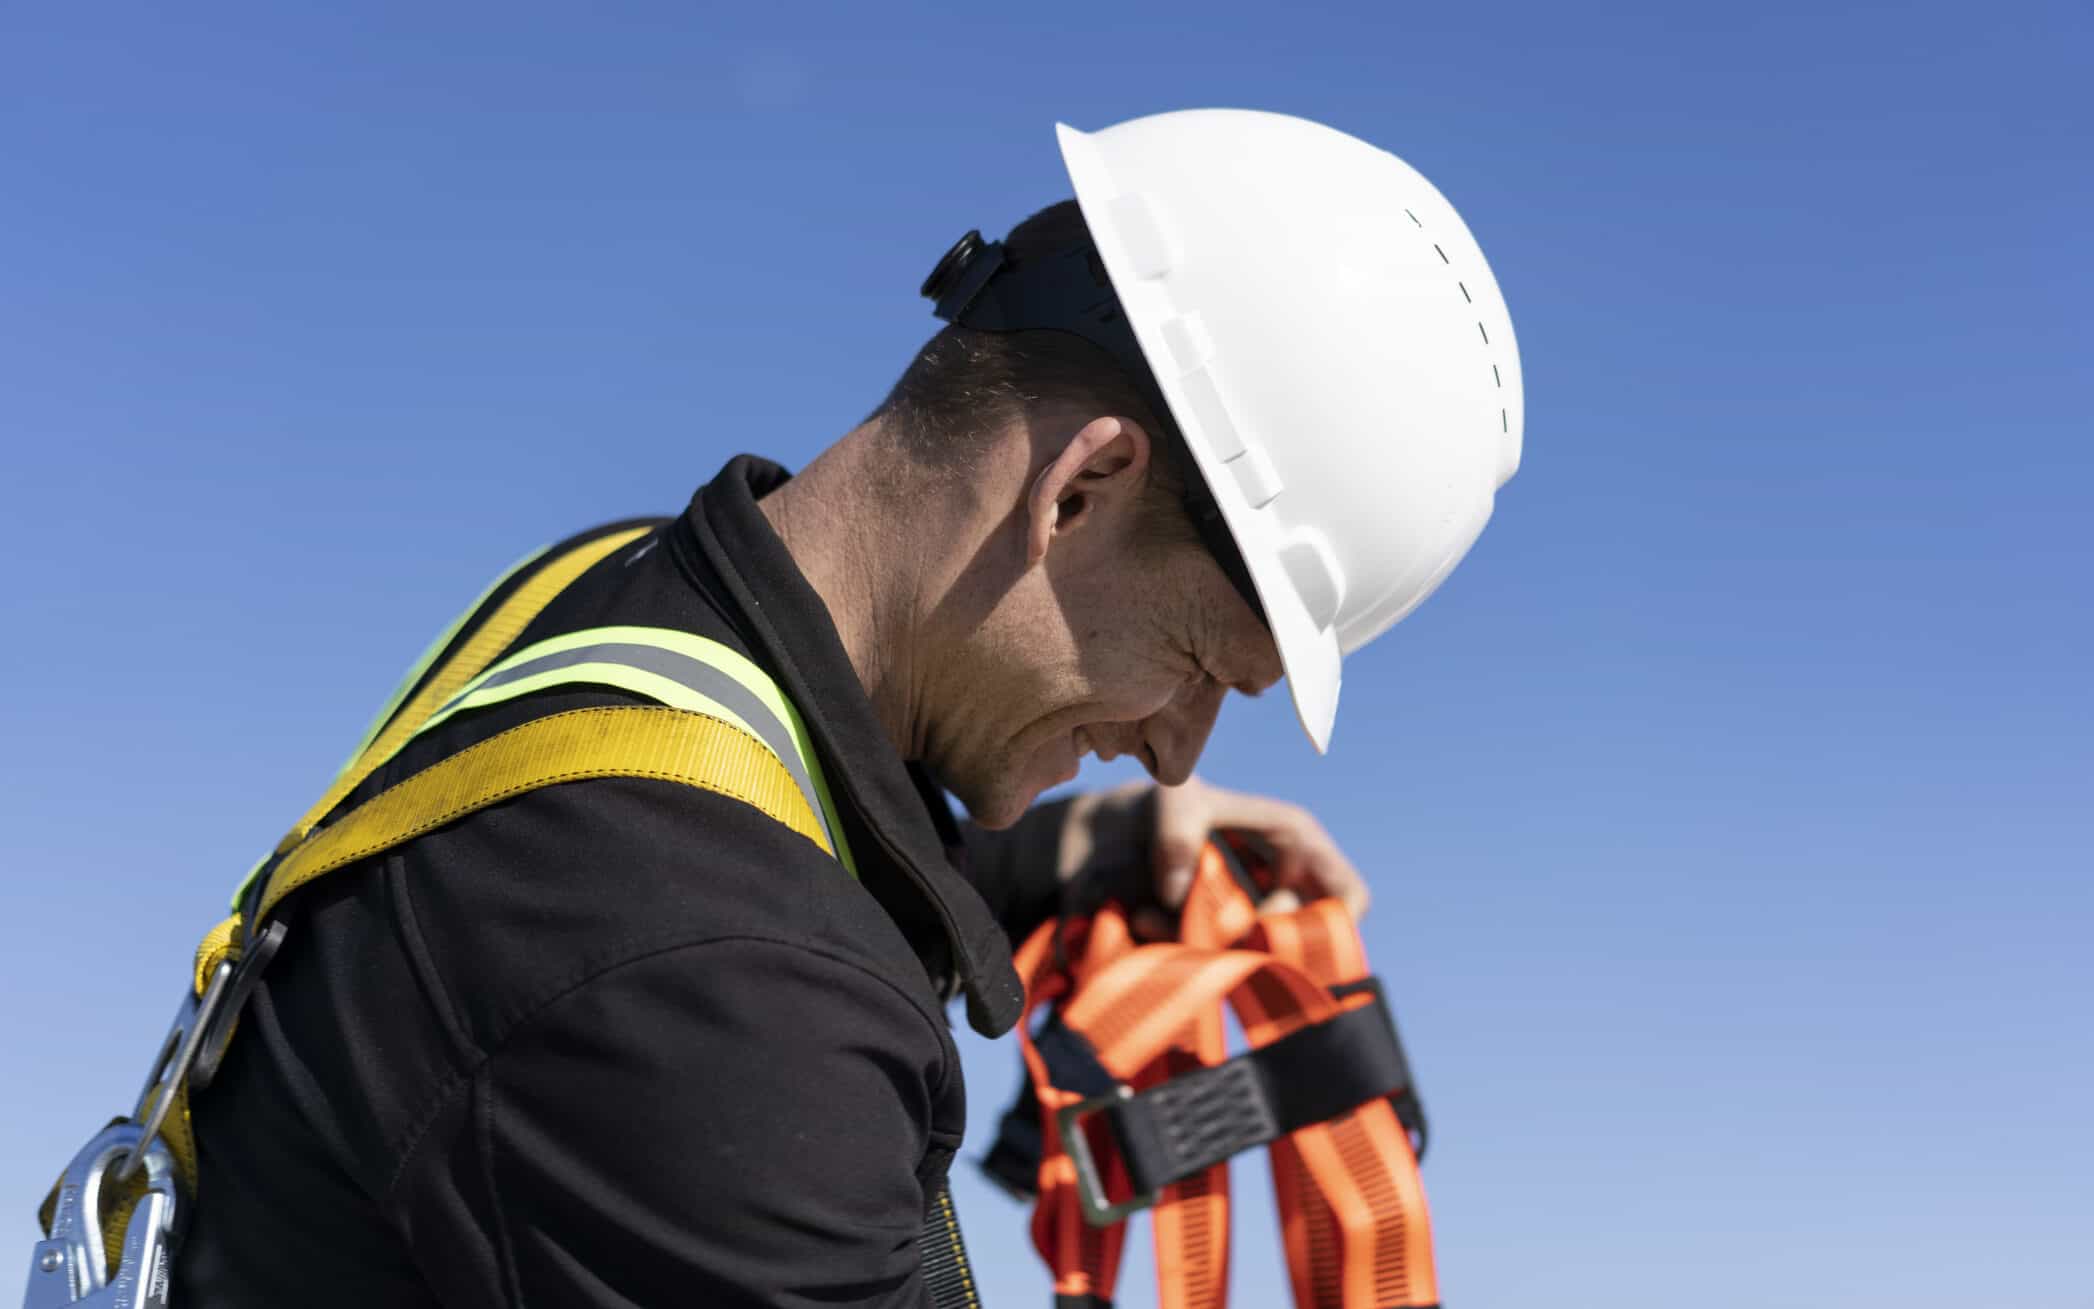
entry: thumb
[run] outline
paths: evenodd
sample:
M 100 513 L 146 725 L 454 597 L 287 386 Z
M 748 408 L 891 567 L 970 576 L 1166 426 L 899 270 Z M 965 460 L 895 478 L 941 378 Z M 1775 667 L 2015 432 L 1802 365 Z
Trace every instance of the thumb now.
M 1158 827 L 1156 834 L 1156 897 L 1168 909 L 1176 909 L 1185 902 L 1185 892 L 1191 891 L 1191 875 L 1200 861 L 1200 845 L 1207 838 L 1203 831 L 1188 831 L 1182 827 Z

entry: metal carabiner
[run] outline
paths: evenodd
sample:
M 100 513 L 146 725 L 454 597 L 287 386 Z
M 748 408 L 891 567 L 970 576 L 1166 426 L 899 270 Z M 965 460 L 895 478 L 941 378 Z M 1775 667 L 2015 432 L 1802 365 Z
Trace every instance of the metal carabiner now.
M 58 1188 L 49 1237 L 35 1245 L 23 1309 L 166 1309 L 171 1272 L 169 1242 L 176 1216 L 177 1182 L 173 1158 L 162 1140 L 146 1136 L 140 1122 L 122 1122 L 105 1129 L 85 1145 L 70 1162 Z M 145 1172 L 145 1188 L 126 1226 L 116 1278 L 110 1281 L 101 1224 L 105 1188 L 117 1185 L 109 1170 L 123 1160 L 137 1160 Z
M 215 967 L 200 997 L 187 987 L 129 1118 L 102 1130 L 72 1158 L 57 1189 L 48 1237 L 35 1246 L 23 1309 L 166 1309 L 169 1275 L 169 1243 L 176 1215 L 179 1182 L 173 1157 L 160 1132 L 212 1031 L 217 1030 L 236 967 L 229 959 Z M 105 1197 L 144 1171 L 144 1189 L 127 1223 L 115 1280 L 111 1280 L 101 1224 Z

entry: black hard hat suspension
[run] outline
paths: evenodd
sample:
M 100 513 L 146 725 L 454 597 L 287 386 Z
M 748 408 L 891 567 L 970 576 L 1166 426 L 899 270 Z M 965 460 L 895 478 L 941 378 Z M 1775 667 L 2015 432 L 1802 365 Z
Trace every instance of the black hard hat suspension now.
M 1184 487 L 1184 507 L 1208 550 L 1261 621 L 1269 622 L 1241 554 L 1157 384 L 1094 246 L 1087 238 L 1047 254 L 1019 261 L 1010 259 L 1003 243 L 984 240 L 978 230 L 970 230 L 942 256 L 919 292 L 934 302 L 936 317 L 963 327 L 989 332 L 1056 331 L 1072 334 L 1105 351 L 1148 403 Z

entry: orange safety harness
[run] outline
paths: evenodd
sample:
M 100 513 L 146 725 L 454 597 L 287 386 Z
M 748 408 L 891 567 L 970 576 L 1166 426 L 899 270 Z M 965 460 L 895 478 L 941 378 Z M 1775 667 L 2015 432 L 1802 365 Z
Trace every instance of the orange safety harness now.
M 1012 1191 L 1036 1195 L 1032 1237 L 1053 1275 L 1057 1309 L 1101 1309 L 1112 1304 L 1129 1214 L 1151 1210 L 1160 1309 L 1217 1309 L 1227 1301 L 1229 1157 L 1258 1145 L 1267 1146 L 1297 1309 L 1423 1309 L 1438 1303 L 1428 1212 L 1417 1166 L 1426 1126 L 1395 1026 L 1349 913 L 1335 900 L 1317 900 L 1294 912 L 1261 916 L 1254 909 L 1261 889 L 1249 846 L 1225 838 L 1204 849 L 1173 943 L 1140 944 L 1119 902 L 1043 924 L 1022 946 L 1015 960 L 1026 989 L 1026 1015 L 1019 1032 L 1028 1079 L 984 1168 Z M 1223 1005 L 1233 1009 L 1249 1049 L 1229 1056 Z

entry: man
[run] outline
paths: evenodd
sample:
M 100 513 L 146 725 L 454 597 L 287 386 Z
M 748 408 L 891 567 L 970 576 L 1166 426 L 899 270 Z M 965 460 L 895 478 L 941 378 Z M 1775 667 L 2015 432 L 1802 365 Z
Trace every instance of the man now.
M 469 815 L 301 891 L 282 908 L 289 942 L 261 978 L 217 1079 L 192 1101 L 202 1182 L 174 1272 L 174 1305 L 923 1304 L 917 1231 L 961 1139 L 965 1100 L 944 1004 L 963 994 L 976 1029 L 1000 1034 L 1018 1014 L 1008 943 L 1055 910 L 1063 877 L 1115 849 L 1148 850 L 1160 906 L 1182 898 L 1197 847 L 1212 826 L 1253 828 L 1277 850 L 1284 896 L 1337 895 L 1364 912 L 1367 888 L 1325 832 L 1299 808 L 1197 784 L 1192 770 L 1229 690 L 1258 695 L 1286 675 L 1312 740 L 1328 739 L 1339 655 L 1407 613 L 1465 550 L 1517 455 L 1518 365 L 1495 286 L 1453 210 L 1398 160 L 1299 119 L 1212 112 L 1150 118 L 1063 143 L 1079 198 L 1036 214 L 999 245 L 963 241 L 925 287 L 952 323 L 923 347 L 881 407 L 795 477 L 757 459 L 735 459 L 675 519 L 646 525 L 562 591 L 509 648 L 529 652 L 577 633 L 672 632 L 726 649 L 789 706 L 833 801 L 836 855 L 735 797 L 633 776 L 552 785 Z M 358 786 L 343 806 L 547 714 L 645 699 L 607 672 L 455 706 Z M 1073 778 L 1084 755 L 1137 757 L 1159 784 L 1027 811 L 1041 791 Z M 956 826 L 940 789 L 959 797 L 973 821 Z M 501 587 L 452 640 L 467 641 Z

